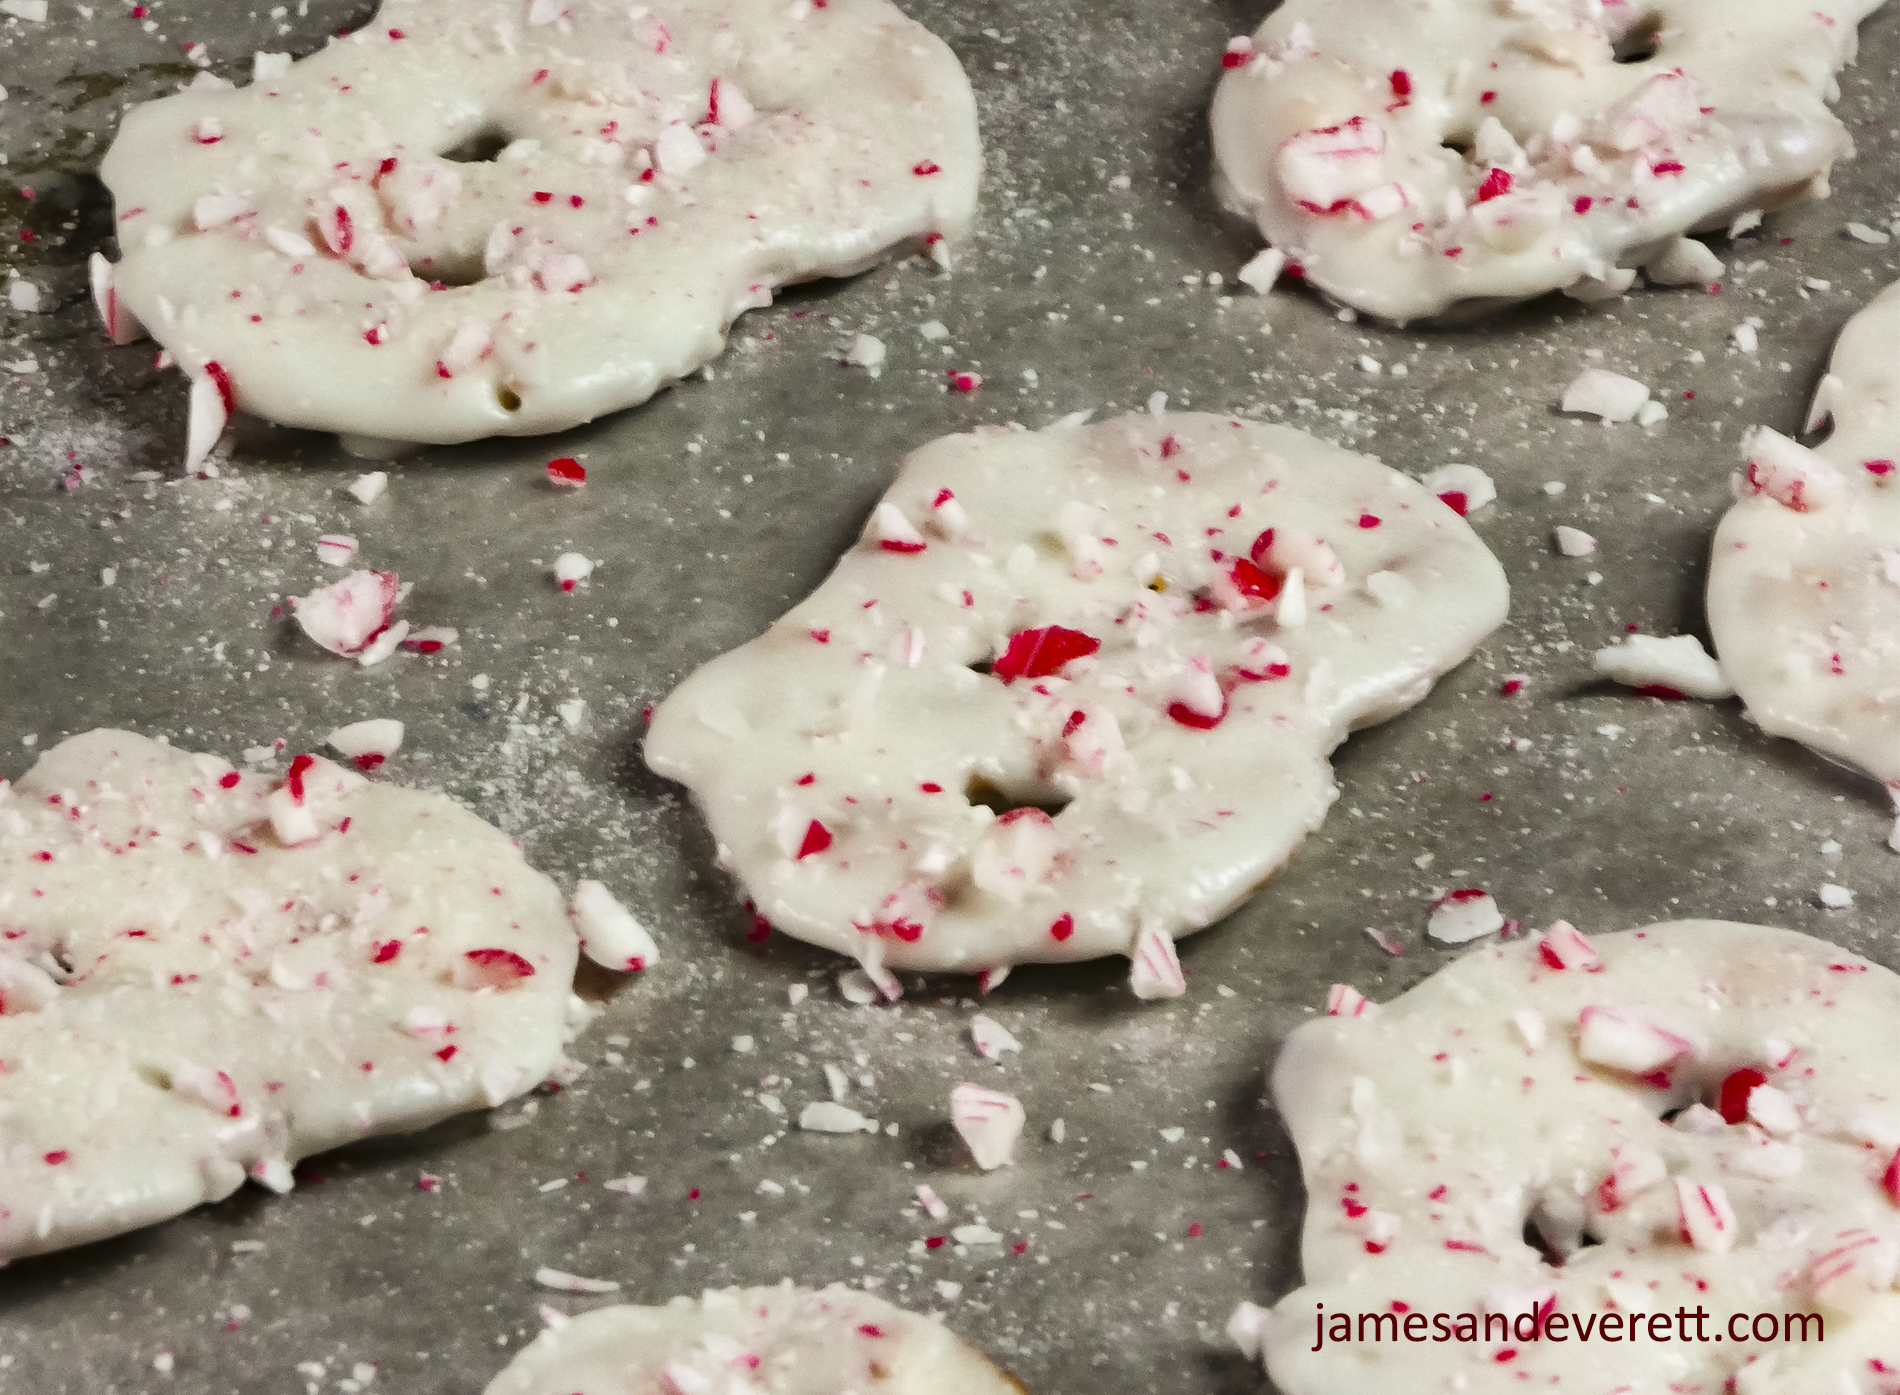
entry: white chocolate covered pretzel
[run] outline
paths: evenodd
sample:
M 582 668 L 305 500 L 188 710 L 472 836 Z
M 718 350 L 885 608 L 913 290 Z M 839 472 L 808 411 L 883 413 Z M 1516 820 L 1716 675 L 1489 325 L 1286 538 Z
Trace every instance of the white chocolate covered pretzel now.
M 1723 227 L 1738 215 L 1826 192 L 1829 168 L 1851 148 L 1847 132 L 1828 110 L 1836 72 L 1855 57 L 1856 26 L 1881 0 L 1832 0 L 1819 6 L 1762 0 L 1426 0 L 1362 6 L 1295 0 L 1276 9 L 1252 38 L 1232 41 L 1211 113 L 1222 196 L 1327 295 L 1397 323 L 1439 315 L 1465 303 L 1510 302 L 1561 289 L 1586 300 L 1622 294 L 1641 266 L 1653 280 L 1674 284 L 1719 280 L 1721 263 L 1685 233 Z
M 939 440 L 910 455 L 861 538 L 819 589 L 756 640 L 700 668 L 657 709 L 646 746 L 649 765 L 692 789 L 731 868 L 767 919 L 789 933 L 859 958 L 874 975 L 895 967 L 975 972 L 1019 963 L 1130 954 L 1140 997 L 1183 991 L 1171 940 L 1225 915 L 1283 863 L 1336 797 L 1326 756 L 1352 729 L 1388 718 L 1418 700 L 1504 617 L 1508 593 L 1501 570 L 1465 521 L 1413 479 L 1297 431 L 1198 413 L 1026 431 L 995 428 Z
M 1900 1090 L 1900 978 L 1880 966 L 1794 931 L 1691 920 L 1587 939 L 1568 926 L 1468 954 L 1383 1008 L 1337 994 L 1335 1012 L 1295 1030 L 1273 1070 L 1273 1097 L 1298 1149 L 1309 1202 L 1301 1241 L 1305 1282 L 1254 1325 L 1276 1388 L 1288 1395 L 1357 1395 L 1361 1392 L 1675 1391 L 1688 1395 L 1886 1395 L 1900 1385 Z M 1786 1314 L 1815 1314 L 1803 1340 L 1780 1338 Z
M 135 1229 L 231 1194 L 247 1179 L 287 1192 L 296 1159 L 373 1135 L 409 1131 L 522 1094 L 562 1066 L 562 1046 L 584 1015 L 571 991 L 577 941 L 553 884 L 528 866 L 510 840 L 445 797 L 376 784 L 320 758 L 298 756 L 281 782 L 120 731 L 94 731 L 59 744 L 13 787 L 0 781 L 0 1260 L 56 1249 Z
M 101 170 L 116 199 L 123 259 L 98 289 L 116 332 L 135 316 L 199 382 L 194 450 L 206 450 L 232 407 L 288 424 L 392 441 L 446 442 L 557 431 L 639 402 L 718 355 L 731 320 L 788 282 L 856 273 L 892 252 L 963 235 L 972 218 L 981 160 L 971 90 L 950 49 L 884 0 L 658 0 L 387 0 L 373 23 L 243 90 L 193 89 L 131 110 Z
M 1764 427 L 1743 438 L 1748 462 L 1737 500 L 1716 531 L 1707 594 L 1710 627 L 1723 669 L 1761 727 L 1873 774 L 1900 798 L 1900 465 L 1900 369 L 1892 348 L 1900 339 L 1900 285 L 1883 291 L 1844 327 L 1810 413 L 1809 430 L 1832 424 L 1830 436 L 1811 451 Z
M 699 1299 L 680 1297 L 661 1307 L 615 1306 L 590 1312 L 542 1332 L 486 1389 L 483 1395 L 688 1395 L 741 1395 L 769 1391 L 774 1395 L 1019 1395 L 1023 1388 L 939 1323 L 842 1284 L 814 1291 L 786 1283 L 773 1287 L 706 1291 Z

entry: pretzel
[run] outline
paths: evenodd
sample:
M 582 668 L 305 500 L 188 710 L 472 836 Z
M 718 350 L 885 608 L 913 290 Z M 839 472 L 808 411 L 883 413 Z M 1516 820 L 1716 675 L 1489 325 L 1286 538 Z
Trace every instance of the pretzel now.
M 595 1310 L 545 1330 L 486 1387 L 486 1395 L 645 1395 L 649 1392 L 718 1392 L 770 1389 L 776 1395 L 837 1395 L 841 1392 L 881 1392 L 887 1395 L 1021 1395 L 1023 1388 L 937 1322 L 840 1283 L 818 1290 L 794 1288 L 789 1280 L 774 1287 L 706 1291 L 699 1299 L 679 1297 L 663 1307 L 615 1306 Z
M 1827 193 L 1829 168 L 1852 147 L 1847 132 L 1826 106 L 1837 94 L 1833 75 L 1854 58 L 1858 24 L 1881 0 L 1833 0 L 1819 7 L 1759 0 L 1471 0 L 1357 6 L 1294 0 L 1276 10 L 1252 37 L 1230 42 L 1211 113 L 1221 196 L 1326 295 L 1395 323 L 1527 299 L 1558 289 L 1586 301 L 1622 295 L 1642 267 L 1653 281 L 1675 284 L 1719 281 L 1720 259 L 1684 234 L 1726 227 L 1736 216 Z
M 1274 1387 L 1288 1395 L 1336 1395 L 1369 1390 L 1459 1390 L 1478 1395 L 1546 1389 L 1874 1395 L 1895 1389 L 1900 1300 L 1892 1289 L 1900 1247 L 1900 1109 L 1891 1068 L 1900 1046 L 1900 977 L 1834 946 L 1784 929 L 1688 920 L 1587 939 L 1569 925 L 1467 955 L 1381 1009 L 1351 997 L 1291 1034 L 1273 1071 L 1273 1098 L 1298 1150 L 1309 1201 L 1301 1243 L 1305 1284 L 1238 1329 L 1261 1339 Z M 1815 1313 L 1798 1340 L 1782 1315 Z M 1388 1327 L 1383 1341 L 1363 1332 L 1361 1312 Z
M 1894 617 L 1900 610 L 1900 484 L 1900 379 L 1891 350 L 1900 329 L 1900 287 L 1890 287 L 1847 323 L 1810 411 L 1809 431 L 1831 426 L 1829 437 L 1811 451 L 1765 427 L 1743 437 L 1747 465 L 1737 500 L 1716 531 L 1707 594 L 1709 622 L 1722 667 L 1761 727 L 1873 774 L 1900 801 L 1900 660 Z M 1900 825 L 1892 841 L 1900 849 Z
M 1282 864 L 1337 796 L 1325 757 L 1351 729 L 1386 719 L 1414 703 L 1503 618 L 1508 594 L 1501 570 L 1465 521 L 1413 479 L 1294 430 L 1195 413 L 949 436 L 910 455 L 861 537 L 820 588 L 761 637 L 692 674 L 655 712 L 645 751 L 652 769 L 689 786 L 757 912 L 788 933 L 855 957 L 892 994 L 892 968 L 996 972 L 1016 963 L 1129 954 L 1138 996 L 1170 996 L 1184 989 L 1172 941 L 1229 912 Z
M 445 797 L 376 784 L 318 757 L 296 756 L 281 782 L 119 731 L 78 735 L 51 750 L 12 788 L 0 781 L 0 1113 L 0 1258 L 12 1259 L 133 1230 L 229 1195 L 248 1179 L 288 1192 L 296 1159 L 378 1134 L 412 1131 L 525 1092 L 564 1066 L 577 942 L 553 884 L 525 864 L 513 842 Z
M 971 90 L 951 50 L 884 0 L 664 0 L 650 7 L 613 0 L 387 0 L 374 23 L 242 91 L 194 88 L 129 111 L 101 170 L 116 199 L 124 259 L 94 288 L 115 332 L 141 321 L 194 377 L 194 467 L 232 409 L 375 442 L 447 442 L 558 431 L 640 402 L 718 356 L 731 321 L 788 282 L 858 273 L 895 250 L 933 248 L 969 229 L 981 162 Z

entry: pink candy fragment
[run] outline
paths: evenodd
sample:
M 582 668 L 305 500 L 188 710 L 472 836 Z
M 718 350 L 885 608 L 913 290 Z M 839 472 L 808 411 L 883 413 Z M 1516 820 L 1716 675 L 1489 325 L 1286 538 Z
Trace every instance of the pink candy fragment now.
M 951 1096 L 951 1113 L 954 1126 L 969 1147 L 979 1167 L 987 1171 L 1012 1163 L 1015 1147 L 1024 1129 L 1026 1118 L 1022 1105 L 1015 1097 L 966 1082 L 954 1087 Z
M 1145 1000 L 1178 997 L 1186 992 L 1185 975 L 1179 962 L 1174 939 L 1165 930 L 1150 928 L 1142 931 L 1137 937 L 1131 957 L 1131 989 L 1137 998 Z

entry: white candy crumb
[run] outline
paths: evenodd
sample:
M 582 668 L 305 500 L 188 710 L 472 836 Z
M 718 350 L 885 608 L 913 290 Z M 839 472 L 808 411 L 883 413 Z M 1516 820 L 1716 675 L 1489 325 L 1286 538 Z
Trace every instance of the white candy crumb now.
M 1634 379 L 1599 368 L 1583 370 L 1566 388 L 1561 399 L 1561 411 L 1596 416 L 1606 423 L 1621 423 L 1635 418 L 1650 396 L 1648 387 Z
M 585 1294 L 597 1294 L 617 1292 L 621 1286 L 615 1281 L 586 1278 L 544 1266 L 538 1269 L 534 1277 L 536 1283 L 548 1288 L 563 1292 Z
M 801 1130 L 839 1134 L 861 1132 L 876 1133 L 879 1128 L 878 1122 L 834 1101 L 816 1101 L 806 1105 L 799 1117 L 798 1125 Z
M 1761 226 L 1763 219 L 1763 211 L 1758 209 L 1746 211 L 1734 218 L 1728 228 L 1727 235 L 1731 240 L 1738 238 Z
M 1596 652 L 1593 658 L 1594 668 L 1617 683 L 1636 688 L 1659 686 L 1671 688 L 1698 699 L 1716 700 L 1733 696 L 1734 689 L 1718 664 L 1694 635 L 1678 635 L 1665 638 L 1636 634 Z
M 1593 554 L 1597 548 L 1597 540 L 1592 536 L 1576 528 L 1560 525 L 1554 531 L 1555 544 L 1562 555 L 1569 557 L 1581 557 Z
M 1863 223 L 1850 221 L 1845 226 L 1846 233 L 1855 240 L 1872 245 L 1886 245 L 1892 240 L 1889 233 L 1877 230 Z
M 1051 1124 L 1048 1131 L 1050 1141 L 1060 1144 L 1066 1139 L 1066 1124 L 1062 1118 L 1057 1118 Z
M 1655 426 L 1668 418 L 1668 409 L 1660 401 L 1650 400 L 1640 408 L 1635 419 L 1638 425 L 1644 427 Z
M 984 1014 L 978 1014 L 971 1019 L 970 1025 L 973 1042 L 979 1054 L 990 1060 L 998 1060 L 1003 1052 L 1010 1051 L 1020 1052 L 1021 1044 L 1008 1030 L 992 1018 Z
M 1433 938 L 1446 943 L 1459 944 L 1491 934 L 1503 928 L 1504 919 L 1494 899 L 1487 893 L 1473 889 L 1450 892 L 1436 901 L 1428 920 L 1427 933 Z
M 1247 1301 L 1242 1301 L 1230 1317 L 1226 1326 L 1226 1333 L 1249 1361 L 1262 1360 L 1265 1333 L 1270 1315 L 1270 1310 Z
M 367 768 L 377 765 L 401 748 L 406 728 L 401 721 L 393 719 L 367 719 L 335 729 L 325 739 L 327 744 L 344 756 Z
M 19 278 L 16 273 L 8 282 L 7 291 L 9 307 L 18 312 L 29 313 L 40 313 L 43 304 L 41 290 L 35 283 Z
M 1284 269 L 1287 259 L 1283 252 L 1275 248 L 1267 248 L 1256 255 L 1237 272 L 1237 280 L 1247 285 L 1256 292 L 1264 295 L 1271 290 Z
M 862 969 L 851 969 L 839 975 L 838 982 L 840 994 L 849 1002 L 859 1005 L 867 1005 L 877 1002 L 880 996 L 876 985 Z
M 650 933 L 599 881 L 584 879 L 577 882 L 572 901 L 572 911 L 581 939 L 581 948 L 588 958 L 605 968 L 620 972 L 638 972 L 659 961 L 657 945 Z
M 347 492 L 360 503 L 367 505 L 381 497 L 386 490 L 388 482 L 387 472 L 377 471 L 361 475 L 347 488 Z
M 944 1301 L 956 1301 L 961 1294 L 963 1286 L 960 1282 L 949 1280 L 937 1280 L 935 1286 L 939 1295 Z
M 158 1374 L 169 1375 L 174 1371 L 175 1359 L 173 1353 L 167 1350 L 157 1353 L 154 1357 L 152 1363 L 153 1368 Z
M 1756 326 L 1749 323 L 1743 323 L 1730 330 L 1730 339 L 1738 349 L 1745 353 L 1755 353 L 1760 345 Z
M 643 1176 L 631 1175 L 609 1180 L 603 1183 L 604 1189 L 635 1197 L 643 1195 L 647 1185 L 647 1178 Z
M 571 732 L 578 732 L 583 724 L 587 703 L 581 699 L 570 699 L 557 705 L 557 713 L 566 729 Z
M 27 21 L 37 23 L 45 21 L 48 11 L 47 0 L 0 0 L 0 11 Z
M 858 333 L 851 340 L 845 352 L 844 360 L 847 365 L 866 367 L 872 377 L 879 377 L 886 357 L 886 346 L 881 340 L 867 333 Z
M 935 320 L 930 320 L 918 326 L 919 335 L 926 340 L 934 342 L 942 340 L 948 337 L 950 332 L 942 322 Z
M 750 1035 L 739 1035 L 732 1038 L 730 1044 L 731 1050 L 738 1054 L 752 1054 L 756 1049 L 756 1040 Z
M 1819 888 L 1818 895 L 1821 905 L 1829 909 L 1846 909 L 1853 905 L 1854 893 L 1846 887 L 1833 883 L 1823 883 Z
M 916 1195 L 925 1212 L 934 1220 L 946 1219 L 950 1213 L 950 1208 L 931 1187 L 925 1184 L 919 1184 L 916 1189 Z
M 957 1131 L 969 1147 L 979 1167 L 987 1172 L 1011 1163 L 1015 1147 L 1024 1129 L 1026 1117 L 1021 1103 L 1012 1096 L 966 1082 L 955 1087 L 951 1095 L 951 1116 Z
M 1366 374 L 1376 376 L 1383 373 L 1383 363 L 1369 355 L 1362 355 L 1358 357 L 1357 364 L 1360 370 Z
M 790 1006 L 797 1007 L 806 1001 L 809 996 L 809 987 L 803 983 L 793 983 L 787 987 L 787 995 Z

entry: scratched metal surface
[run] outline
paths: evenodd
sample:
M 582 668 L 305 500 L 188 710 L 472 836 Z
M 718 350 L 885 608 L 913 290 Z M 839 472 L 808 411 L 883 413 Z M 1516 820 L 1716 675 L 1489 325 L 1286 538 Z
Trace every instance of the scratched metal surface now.
M 317 0 L 282 18 L 221 0 L 154 0 L 145 25 L 119 0 L 53 0 L 44 24 L 0 16 L 0 258 L 45 291 L 47 310 L 0 319 L 0 390 L 0 777 L 68 733 L 114 724 L 229 756 L 280 737 L 299 750 L 347 719 L 394 714 L 410 731 L 391 778 L 443 786 L 516 836 L 551 875 L 603 877 L 660 933 L 666 962 L 616 991 L 575 1052 L 591 1069 L 564 1094 L 313 1161 L 290 1197 L 240 1196 L 156 1228 L 0 1272 L 0 1393 L 344 1390 L 357 1362 L 376 1362 L 375 1390 L 474 1393 L 540 1325 L 541 1303 L 572 1312 L 596 1302 L 536 1290 L 538 1265 L 618 1280 L 634 1302 L 730 1283 L 856 1281 L 946 1319 L 1038 1390 L 1242 1392 L 1260 1384 L 1219 1333 L 1237 1299 L 1272 1300 L 1295 1282 L 1301 1192 L 1287 1139 L 1262 1099 L 1265 1063 L 1335 980 L 1389 997 L 1447 958 L 1421 934 L 1434 887 L 1485 884 L 1510 916 L 1609 930 L 1679 913 L 1764 920 L 1822 934 L 1896 967 L 1894 867 L 1879 790 L 1749 726 L 1735 703 L 1661 705 L 1592 682 L 1587 654 L 1626 629 L 1699 631 L 1704 556 L 1747 423 L 1793 428 L 1838 326 L 1896 271 L 1894 250 L 1846 240 L 1842 223 L 1893 217 L 1900 15 L 1871 20 L 1839 108 L 1861 145 L 1826 202 L 1791 211 L 1724 255 L 1744 267 L 1721 296 L 1652 291 L 1594 310 L 1551 300 L 1460 332 L 1391 332 L 1345 321 L 1299 292 L 1223 297 L 1252 242 L 1212 206 L 1203 113 L 1223 41 L 1259 19 L 1240 3 L 909 2 L 956 49 L 978 89 L 989 159 L 979 236 L 949 279 L 915 263 L 800 292 L 745 318 L 713 374 L 566 437 L 427 451 L 395 467 L 387 499 L 364 509 L 341 493 L 360 468 L 326 438 L 243 423 L 222 479 L 178 480 L 186 398 L 179 375 L 154 371 L 150 345 L 106 346 L 85 303 L 84 259 L 111 231 L 92 172 L 123 108 L 190 77 L 183 44 L 204 41 L 214 71 L 240 77 L 254 48 L 305 53 L 368 8 Z M 968 983 L 915 981 L 901 1006 L 857 1009 L 837 997 L 834 959 L 778 938 L 756 946 L 696 816 L 640 762 L 640 711 L 698 663 L 751 636 L 821 578 L 908 447 L 978 424 L 1139 407 L 1159 388 L 1184 405 L 1288 421 L 1417 473 L 1456 458 L 1490 470 L 1502 497 L 1474 521 L 1512 576 L 1512 619 L 1415 711 L 1342 747 L 1332 820 L 1247 908 L 1184 945 L 1188 996 L 1139 1006 L 1118 964 L 1020 971 L 987 1005 L 1024 1043 L 1002 1068 L 972 1058 Z M 364 670 L 316 652 L 272 608 L 323 576 L 310 544 L 329 530 L 358 535 L 365 560 L 415 583 L 405 614 L 461 629 L 460 650 Z M 1018 1165 L 984 1176 L 964 1163 L 945 1122 L 948 1087 L 968 1077 L 1018 1092 L 1032 1121 Z M 1561 385 L 1593 360 L 1648 381 L 1672 408 L 1663 427 L 1602 429 L 1554 413 Z M 756 1099 L 765 1087 L 793 1112 L 823 1095 L 825 1062 L 871 1078 L 850 1101 L 897 1135 L 803 1136 Z M 882 336 L 891 360 L 877 381 L 836 361 L 843 330 Z M 918 1239 L 982 1216 L 1007 1244 L 920 1251 Z M 601 561 L 583 593 L 557 595 L 547 566 L 569 548 Z M 586 491 L 559 498 L 540 483 L 554 454 L 586 457 Z M 1597 558 L 1560 559 L 1548 543 L 1559 522 L 1600 536 Z M 1730 350 L 1725 332 L 1746 313 L 1765 321 L 1758 354 Z M 921 1180 L 957 1208 L 942 1226 L 913 1209 Z M 1822 879 L 1854 889 L 1852 910 L 1819 909 Z M 946 366 L 982 372 L 978 394 L 946 393 Z M 590 704 L 583 728 L 569 733 L 554 706 L 575 696 Z M 629 1172 L 650 1179 L 640 1200 L 599 1187 Z M 1530 675 L 1520 698 L 1496 695 L 1503 674 Z M 1409 374 L 1364 373 L 1362 353 Z M 1366 930 L 1404 942 L 1394 959 Z

